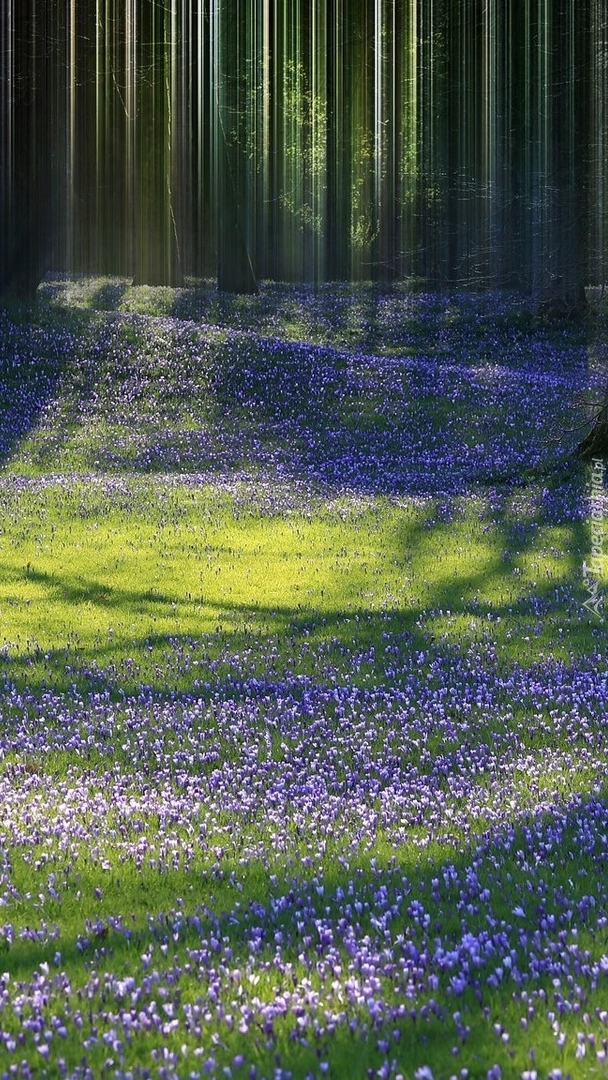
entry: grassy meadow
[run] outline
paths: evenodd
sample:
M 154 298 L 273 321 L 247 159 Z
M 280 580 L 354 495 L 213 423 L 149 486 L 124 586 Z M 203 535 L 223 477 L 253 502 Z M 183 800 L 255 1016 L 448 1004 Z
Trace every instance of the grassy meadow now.
M 608 368 L 604 316 L 596 309 L 585 326 L 542 326 L 522 301 L 504 295 L 440 295 L 395 288 L 263 286 L 256 297 L 226 297 L 209 287 L 150 290 L 112 279 L 45 280 L 34 309 L 0 316 L 0 1077 L 298 1080 L 560 1080 L 608 1076 L 608 692 L 605 612 L 589 609 L 591 558 L 592 469 L 572 457 Z

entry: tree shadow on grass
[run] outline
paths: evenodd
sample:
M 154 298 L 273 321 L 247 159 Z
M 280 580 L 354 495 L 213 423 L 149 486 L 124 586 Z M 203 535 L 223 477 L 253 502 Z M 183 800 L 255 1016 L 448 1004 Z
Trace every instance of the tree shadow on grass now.
M 71 318 L 76 311 L 117 311 L 128 290 L 132 287 L 132 281 L 126 278 L 106 277 L 89 278 L 78 274 L 72 275 L 66 274 L 58 277 L 49 272 L 39 287 L 38 292 L 38 299 L 43 308 L 63 312 Z M 80 294 L 78 306 L 75 305 L 70 297 L 71 288 L 76 289 Z
M 138 315 L 117 313 L 108 320 L 99 315 L 121 301 L 126 283 L 108 281 L 92 285 L 94 310 L 65 310 L 63 319 L 50 307 L 42 333 L 49 351 L 77 324 L 82 332 L 66 350 L 65 406 L 45 420 L 47 427 L 34 453 L 35 464 L 60 473 L 67 444 L 78 468 L 127 472 L 198 472 L 222 479 L 236 472 L 374 495 L 466 490 L 473 484 L 521 484 L 532 477 L 543 480 L 543 470 L 558 484 L 566 466 L 572 437 L 549 443 L 570 412 L 569 398 L 584 378 L 584 366 L 573 361 L 573 344 L 535 339 L 514 351 L 507 316 L 498 334 L 489 313 L 476 322 L 467 305 L 451 325 L 441 297 L 426 297 L 408 307 L 403 329 L 398 325 L 398 305 L 383 329 L 392 356 L 365 354 L 383 344 L 378 322 L 384 301 L 372 291 L 370 303 L 375 327 L 368 331 L 363 316 L 347 346 L 312 345 L 303 326 L 301 340 L 289 340 L 274 332 L 266 297 L 262 314 L 270 324 L 261 334 L 249 300 L 239 323 L 239 309 L 228 306 L 208 331 L 176 319 L 173 328 Z M 21 360 L 19 375 L 25 399 L 7 387 L 4 425 L 10 433 L 5 457 L 35 426 L 58 387 L 36 365 L 29 375 Z M 150 356 L 155 333 L 173 362 L 159 370 Z M 352 316 L 353 296 L 349 294 L 332 316 L 338 327 Z M 539 393 L 554 404 L 538 410 Z M 280 309 L 281 291 L 272 300 Z
M 54 398 L 65 375 L 66 365 L 65 349 L 67 342 L 67 334 L 53 336 L 33 322 L 25 321 L 22 312 L 14 319 L 0 310 L 0 467 L 8 460 L 19 445 L 38 424 L 47 406 Z
M 7 641 L 2 657 L 2 670 L 15 688 L 33 693 L 50 686 L 63 693 L 75 682 L 82 693 L 105 690 L 113 696 L 137 695 L 143 686 L 157 697 L 208 693 L 203 684 L 224 692 L 217 682 L 218 663 L 238 682 L 245 670 L 257 678 L 281 681 L 283 666 L 292 680 L 298 673 L 315 678 L 324 668 L 360 685 L 389 685 L 416 650 L 423 650 L 426 660 L 445 649 L 487 648 L 490 661 L 506 668 L 515 661 L 521 666 L 593 654 L 601 650 L 601 623 L 586 611 L 582 563 L 588 540 L 585 521 L 569 521 L 557 562 L 554 547 L 545 553 L 551 561 L 546 570 L 536 541 L 537 523 L 531 506 L 528 518 L 514 519 L 505 503 L 501 516 L 486 507 L 480 514 L 480 563 L 475 565 L 474 536 L 459 565 L 450 546 L 451 519 L 444 501 L 428 508 L 429 517 L 395 529 L 392 586 L 384 599 L 375 595 L 373 607 L 365 602 L 366 589 L 375 590 L 374 566 L 361 570 L 354 557 L 348 573 L 322 580 L 310 599 L 304 589 L 293 593 L 294 602 L 234 602 L 227 591 L 225 600 L 206 596 L 204 582 L 195 598 L 160 586 L 121 588 L 109 576 L 41 571 L 28 564 L 22 569 L 13 601 L 8 593 L 5 602 L 27 613 L 15 624 L 21 627 L 19 643 Z M 63 640 L 56 646 L 45 642 L 45 628 L 35 605 L 56 602 L 68 610 L 60 612 Z M 521 574 L 534 557 L 535 584 L 521 587 Z M 484 522 L 491 520 L 492 544 L 487 548 Z M 70 608 L 79 633 L 70 634 Z M 189 661 L 180 669 L 180 650 L 189 654 Z M 22 592 L 31 583 L 37 591 L 31 598 Z M 7 576 L 15 570 L 6 563 L 0 570 Z M 448 554 L 443 564 L 443 536 Z M 87 632 L 87 621 L 96 628 Z
M 61 903 L 43 902 L 40 917 L 65 927 L 56 941 L 40 942 L 15 939 L 1 956 L 2 967 L 18 981 L 32 979 L 41 962 L 67 972 L 75 987 L 113 970 L 142 986 L 152 970 L 159 972 L 141 998 L 142 1007 L 165 988 L 171 1003 L 188 964 L 197 970 L 188 994 L 208 1009 L 211 989 L 217 998 L 218 967 L 261 974 L 261 989 L 244 992 L 275 1003 L 281 994 L 295 994 L 280 1017 L 269 1017 L 258 1004 L 248 1032 L 231 1029 L 213 1009 L 198 1042 L 220 1031 L 221 1043 L 214 1052 L 223 1068 L 238 1053 L 303 1076 L 327 1060 L 337 1076 L 363 1077 L 393 1058 L 410 1073 L 427 1064 L 437 1077 L 447 1076 L 446 1057 L 457 1047 L 456 1065 L 482 1077 L 496 1062 L 514 1078 L 532 1065 L 545 1072 L 563 1062 L 574 1071 L 579 1012 L 593 1014 L 585 1030 L 603 1037 L 593 989 L 607 945 L 602 920 L 608 904 L 605 879 L 606 787 L 590 793 L 593 776 L 578 796 L 542 799 L 539 809 L 510 806 L 499 828 L 478 822 L 478 837 L 424 845 L 424 822 L 397 844 L 373 829 L 368 844 L 363 824 L 358 850 L 344 855 L 348 830 L 326 828 L 323 854 L 308 852 L 305 827 L 282 854 L 276 844 L 263 858 L 243 860 L 239 839 L 252 825 L 231 806 L 220 824 L 230 824 L 221 855 L 198 852 L 189 871 L 126 862 L 106 872 L 92 853 L 76 859 L 79 880 L 69 878 Z M 178 631 L 135 637 L 131 634 L 73 649 L 4 651 L 4 737 L 10 736 L 19 693 L 45 711 L 34 774 L 26 772 L 28 754 L 12 747 L 7 763 L 17 785 L 27 777 L 34 795 L 65 781 L 65 759 L 59 770 L 44 747 L 54 691 L 65 695 L 56 753 L 68 729 L 70 704 L 95 714 L 106 697 L 145 709 L 153 702 L 232 702 L 244 696 L 280 704 L 312 689 L 311 717 L 328 709 L 328 694 L 346 685 L 365 694 L 401 685 L 401 676 L 416 673 L 420 688 L 472 646 L 477 660 L 467 679 L 497 670 L 490 643 L 501 622 L 518 635 L 542 625 L 533 654 L 550 653 L 557 622 L 564 617 L 563 587 L 575 573 L 585 534 L 584 522 L 569 522 L 565 571 L 559 580 L 544 579 L 499 600 L 503 574 L 534 551 L 535 520 L 515 520 L 505 508 L 493 518 L 496 538 L 489 560 L 471 568 L 471 552 L 463 552 L 463 573 L 455 577 L 447 566 L 426 603 L 388 600 L 380 610 L 356 603 L 255 605 L 208 603 L 210 622 L 198 637 Z M 31 571 L 33 581 L 69 605 L 110 606 L 113 621 L 139 607 L 152 612 L 173 602 L 169 590 L 115 589 L 91 575 L 79 579 Z M 108 984 L 93 991 L 83 1029 L 70 1034 L 64 1053 L 82 1062 L 82 1040 L 111 1026 L 108 1015 L 123 1007 L 120 991 Z M 451 530 L 444 502 L 429 508 L 429 518 L 396 538 L 405 578 L 411 570 L 412 550 L 425 550 L 432 529 L 439 542 Z M 93 785 L 116 764 L 115 747 L 100 737 L 92 752 L 70 759 L 81 783 Z M 566 654 L 600 651 L 587 623 L 570 610 Z M 307 1029 L 308 1047 L 299 1038 L 298 1017 L 315 1010 L 305 979 L 338 1017 Z M 149 1047 L 174 1046 L 190 1036 L 181 1029 L 173 1042 L 161 1032 L 136 1038 L 138 1061 L 144 1061 Z M 461 612 L 470 623 L 443 642 L 444 613 Z M 180 824 L 151 816 L 144 829 L 156 838 Z M 236 982 L 221 974 L 219 999 L 232 1010 Z M 557 1047 L 549 1012 L 558 1016 L 569 1039 L 563 1055 Z M 130 676 L 123 660 L 150 655 L 149 664 Z M 108 1051 L 93 1044 L 86 1054 L 101 1068 Z M 327 989 L 335 977 L 344 984 L 350 984 L 337 999 Z M 424 766 L 431 770 L 446 751 L 438 744 Z M 135 846 L 139 833 L 126 810 L 127 835 Z M 152 756 L 144 779 L 153 789 L 157 773 Z M 19 909 L 8 904 L 3 919 L 17 924 Z M 479 785 L 497 783 L 490 772 L 477 777 Z M 490 738 L 492 733 L 479 728 L 472 741 Z M 40 868 L 40 883 L 47 888 L 48 867 Z M 524 1017 L 530 1032 L 515 1037 Z M 184 656 L 198 665 L 180 669 Z M 346 809 L 350 795 L 347 785 L 341 793 Z
M 461 848 L 421 847 L 419 831 L 398 846 L 376 836 L 344 865 L 341 835 L 330 836 L 323 857 L 306 864 L 305 840 L 286 852 L 294 859 L 243 863 L 236 845 L 212 860 L 201 856 L 190 871 L 146 867 L 130 876 L 124 867 L 109 873 L 93 862 L 84 863 L 56 909 L 48 900 L 40 908 L 41 918 L 63 922 L 66 908 L 74 904 L 58 942 L 15 941 L 2 955 L 2 967 L 19 980 L 32 979 L 41 962 L 67 970 L 75 986 L 111 969 L 131 974 L 141 986 L 151 970 L 160 972 L 140 999 L 144 1005 L 161 988 L 179 987 L 186 964 L 197 966 L 193 992 L 207 1010 L 220 963 L 229 972 L 250 965 L 262 978 L 261 1000 L 284 991 L 303 993 L 304 979 L 322 990 L 335 975 L 329 930 L 343 970 L 353 979 L 348 992 L 330 1005 L 341 1015 L 332 1031 L 323 1016 L 305 1048 L 299 1039 L 295 1007 L 271 1024 L 260 1009 L 248 1033 L 232 1031 L 214 1014 L 203 1030 L 209 1044 L 218 1024 L 224 1045 L 215 1051 L 227 1067 L 237 1051 L 304 1074 L 328 1060 L 337 1076 L 362 1077 L 394 1056 L 408 1072 L 429 1064 L 437 1077 L 447 1075 L 446 1058 L 452 1045 L 460 1051 L 453 1064 L 481 1077 L 497 1062 L 506 1076 L 519 1076 L 532 1063 L 544 1073 L 559 1064 L 575 1071 L 576 1031 L 588 1007 L 599 1045 L 604 1032 L 590 992 L 606 943 L 602 920 L 607 904 L 605 877 L 605 788 L 572 804 L 508 811 L 502 826 Z M 530 662 L 556 646 L 556 622 L 567 614 L 565 653 L 598 653 L 601 640 L 564 601 L 562 590 L 578 572 L 577 551 L 584 550 L 585 527 L 582 521 L 568 522 L 570 552 L 563 577 L 518 590 L 512 572 L 533 549 L 534 522 L 497 514 L 495 551 L 486 565 L 470 569 L 471 552 L 462 552 L 466 572 L 456 576 L 448 568 L 425 603 L 388 598 L 380 611 L 365 605 L 299 603 L 261 606 L 207 604 L 210 619 L 199 635 L 184 634 L 177 618 L 165 634 L 128 635 L 75 648 L 4 650 L 3 733 L 9 735 L 19 693 L 40 706 L 42 740 L 54 691 L 79 708 L 130 695 L 134 702 L 210 700 L 225 702 L 256 693 L 279 705 L 287 694 L 346 684 L 364 691 L 400 685 L 401 669 L 411 674 L 414 654 L 421 686 L 437 659 L 449 660 L 474 646 L 478 669 L 494 667 L 490 639 L 500 636 L 497 619 L 518 635 L 531 634 Z M 89 604 L 118 618 L 139 607 L 148 614 L 173 603 L 170 592 L 113 588 L 89 574 L 81 580 L 33 571 L 31 580 L 73 607 Z M 82 1062 L 82 1040 L 112 1022 L 98 1013 L 116 1013 L 124 1006 L 119 994 L 107 987 L 93 991 L 81 1031 L 69 1037 L 74 1063 Z M 412 570 L 408 544 L 422 550 L 429 534 L 423 524 L 402 537 L 403 577 Z M 92 764 L 85 756 L 71 762 L 88 784 L 105 765 L 101 739 Z M 52 790 L 54 767 L 43 749 L 36 760 L 38 793 Z M 558 1051 L 548 1012 L 560 1017 L 569 1039 L 565 1057 Z M 440 505 L 429 509 L 432 530 L 450 529 Z M 514 581 L 513 596 L 497 600 L 503 571 Z M 467 621 L 450 636 L 444 613 L 459 613 Z M 132 937 L 110 920 L 122 915 L 125 928 L 134 908 L 136 920 Z M 139 673 L 129 674 L 123 660 L 149 656 Z M 102 1067 L 109 1050 L 93 1046 L 87 1053 Z M 231 1009 L 236 983 L 224 983 L 221 992 Z M 196 670 L 179 668 L 185 653 L 198 661 Z M 150 1037 L 158 1049 L 172 1040 L 161 1032 Z M 8 905 L 2 918 L 17 923 L 18 909 Z M 510 1046 L 494 1029 L 495 1023 L 511 1035 Z M 513 1037 L 525 1018 L 530 1035 Z M 40 881 L 46 890 L 49 868 L 41 868 Z M 242 830 L 233 810 L 234 840 Z M 174 825 L 150 824 L 155 833 Z M 152 942 L 155 958 L 144 966 Z M 147 782 L 154 782 L 152 757 Z

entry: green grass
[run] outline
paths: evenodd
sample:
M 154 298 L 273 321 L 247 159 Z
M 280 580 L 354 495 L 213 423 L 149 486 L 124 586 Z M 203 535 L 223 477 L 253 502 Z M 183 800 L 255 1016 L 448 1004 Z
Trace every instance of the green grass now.
M 240 497 L 209 487 L 191 489 L 173 481 L 124 479 L 117 497 L 114 487 L 81 479 L 54 483 L 33 494 L 5 494 L 0 554 L 0 644 L 8 646 L 13 664 L 32 654 L 70 649 L 83 658 L 93 658 L 99 649 L 107 662 L 119 663 L 145 641 L 213 634 L 221 627 L 226 635 L 282 635 L 308 624 L 311 644 L 324 640 L 331 631 L 346 646 L 357 640 L 375 647 L 381 660 L 384 622 L 433 640 L 464 644 L 492 639 L 504 666 L 514 661 L 534 663 L 551 653 L 557 658 L 585 654 L 594 644 L 593 622 L 555 603 L 548 618 L 535 618 L 530 600 L 547 601 L 576 584 L 587 546 L 585 525 L 538 525 L 528 539 L 515 548 L 508 503 L 500 520 L 486 512 L 480 499 L 457 505 L 451 522 L 436 521 L 434 504 L 397 506 L 382 498 L 368 499 L 356 508 L 324 505 L 267 513 L 252 506 L 245 514 Z M 142 681 L 150 673 L 143 662 Z

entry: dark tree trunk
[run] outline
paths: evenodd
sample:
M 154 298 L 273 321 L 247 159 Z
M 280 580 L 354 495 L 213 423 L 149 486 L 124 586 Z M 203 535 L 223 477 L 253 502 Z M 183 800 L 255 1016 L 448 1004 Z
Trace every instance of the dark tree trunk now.
M 0 299 L 32 300 L 50 259 L 52 235 L 52 154 L 49 66 L 51 3 L 36 4 L 35 0 L 20 0 L 12 9 L 13 25 L 9 33 L 6 7 L 3 11 L 2 40 L 5 51 L 4 63 L 12 67 L 3 81 L 0 147 L 0 189 L 2 194 L 0 268 Z
M 257 293 L 257 285 L 247 242 L 248 212 L 251 200 L 248 182 L 247 109 L 247 96 L 251 89 L 248 80 L 248 49 L 250 28 L 246 0 L 227 0 L 219 8 L 216 17 L 217 52 L 219 68 L 216 72 L 215 133 L 215 148 L 217 175 L 217 216 L 218 288 L 222 291 L 238 293 Z
M 590 17 L 588 0 L 553 0 L 551 34 L 551 113 L 549 127 L 551 138 L 550 206 L 547 210 L 548 249 L 539 299 L 541 316 L 545 319 L 582 317 L 586 311 L 585 280 L 587 257 L 589 171 L 590 153 L 590 72 L 592 68 L 590 49 Z
M 135 250 L 135 282 L 139 284 L 176 286 L 183 282 L 179 245 L 173 154 L 174 130 L 177 120 L 172 92 L 171 51 L 173 43 L 170 8 L 159 0 L 140 0 L 138 8 L 138 71 L 136 137 Z
M 218 197 L 218 287 L 221 291 L 248 294 L 257 293 L 257 284 L 249 254 L 243 228 L 243 202 L 242 185 L 234 153 L 229 148 L 225 131 L 221 130 L 220 137 L 218 170 L 220 179 Z
M 375 195 L 377 222 L 377 235 L 373 260 L 373 276 L 379 282 L 390 282 L 396 279 L 399 272 L 402 204 L 399 179 L 399 155 L 400 151 L 402 104 L 400 93 L 403 30 L 401 6 L 397 4 L 383 11 L 383 21 L 380 27 L 381 40 L 377 45 L 382 51 L 383 59 L 380 82 L 382 109 L 381 123 L 382 167 L 375 176 Z
M 325 276 L 327 280 L 334 281 L 342 277 L 340 252 L 342 239 L 340 235 L 338 161 L 339 157 L 338 136 L 339 127 L 338 114 L 339 91 L 338 86 L 341 74 L 335 67 L 337 37 L 339 30 L 337 23 L 336 0 L 327 3 L 326 24 L 327 46 L 327 90 L 326 181 L 325 243 Z
M 587 435 L 581 442 L 577 448 L 577 455 L 581 460 L 588 461 L 594 458 L 608 458 L 608 391 L 607 389 L 591 429 Z

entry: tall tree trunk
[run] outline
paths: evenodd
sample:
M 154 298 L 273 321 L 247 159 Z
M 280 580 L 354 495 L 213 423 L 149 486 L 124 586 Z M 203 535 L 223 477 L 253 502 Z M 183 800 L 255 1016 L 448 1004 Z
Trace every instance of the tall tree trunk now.
M 252 91 L 249 64 L 250 0 L 225 0 L 214 7 L 216 99 L 215 106 L 215 133 L 218 283 L 219 290 L 238 293 L 255 293 L 257 285 L 248 247 L 248 212 L 251 200 L 248 184 L 248 163 L 247 98 Z
M 51 114 L 49 84 L 49 51 L 51 47 L 51 3 L 38 3 L 34 0 L 17 0 L 14 4 L 3 5 L 2 17 L 2 80 L 0 154 L 1 227 L 0 272 L 0 299 L 11 296 L 23 300 L 31 300 L 49 261 L 51 248 L 52 164 Z
M 175 0 L 138 0 L 138 72 L 136 138 L 135 282 L 153 285 L 180 285 L 182 278 L 176 199 L 174 150 L 177 119 L 173 87 L 175 38 L 178 32 L 175 5 Z
M 547 225 L 548 245 L 540 298 L 541 315 L 546 318 L 579 317 L 586 312 L 585 282 L 587 245 L 590 153 L 590 72 L 593 66 L 590 51 L 590 14 L 588 0 L 553 0 L 552 7 L 550 73 L 551 86 L 549 131 L 551 140 L 548 220 Z
M 338 32 L 336 5 L 339 0 L 327 0 L 326 17 L 326 161 L 325 253 L 325 278 L 332 282 L 341 278 L 340 253 L 341 243 L 339 211 L 340 190 L 338 173 L 339 151 L 339 96 L 340 73 L 335 64 Z

